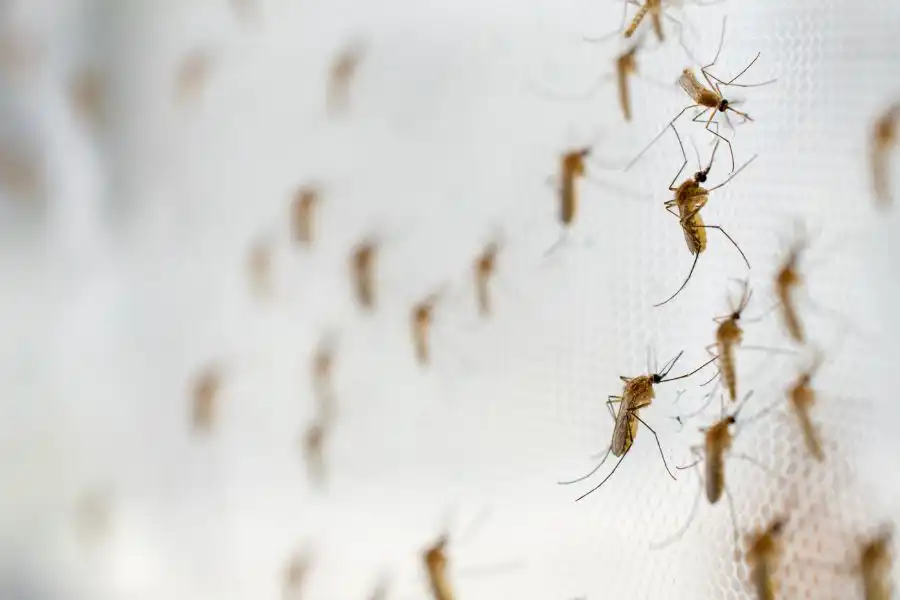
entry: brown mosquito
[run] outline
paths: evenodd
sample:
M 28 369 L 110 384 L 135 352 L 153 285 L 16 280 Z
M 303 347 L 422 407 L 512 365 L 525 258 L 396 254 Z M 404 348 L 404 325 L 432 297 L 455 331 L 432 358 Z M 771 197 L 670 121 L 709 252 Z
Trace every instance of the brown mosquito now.
M 293 240 L 301 245 L 308 246 L 312 243 L 314 237 L 315 209 L 320 201 L 320 192 L 317 187 L 310 185 L 303 185 L 295 192 L 291 207 L 291 227 Z
M 688 249 L 694 257 L 692 265 L 686 278 L 678 290 L 665 300 L 654 305 L 656 307 L 664 305 L 673 299 L 684 289 L 691 278 L 700 255 L 707 247 L 706 229 L 714 229 L 719 231 L 735 246 L 749 269 L 750 265 L 745 255 L 733 238 L 720 225 L 706 225 L 700 215 L 700 210 L 708 203 L 710 193 L 719 189 L 726 185 L 754 160 L 754 156 L 719 184 L 709 188 L 703 187 L 713 163 L 718 144 L 713 149 L 709 164 L 675 188 L 675 184 L 687 164 L 687 157 L 679 134 L 673 123 L 669 125 L 675 134 L 680 146 L 684 160 L 682 165 L 669 186 L 669 190 L 675 193 L 674 197 L 665 203 L 665 207 L 668 212 L 679 219 Z
M 488 317 L 491 313 L 492 307 L 490 289 L 490 281 L 495 274 L 496 268 L 497 257 L 500 251 L 500 245 L 497 241 L 492 241 L 487 244 L 476 258 L 473 266 L 476 288 L 476 296 L 478 305 L 479 313 L 482 317 Z
M 202 370 L 192 384 L 192 415 L 191 419 L 195 432 L 202 433 L 208 433 L 213 427 L 216 414 L 216 404 L 222 385 L 222 373 L 219 365 L 211 364 Z
M 704 435 L 704 444 L 700 446 L 693 446 L 689 449 L 696 459 L 691 464 L 675 467 L 679 470 L 695 468 L 703 461 L 705 477 L 700 476 L 700 484 L 687 520 L 681 528 L 674 534 L 659 544 L 654 544 L 654 548 L 662 548 L 680 539 L 687 530 L 695 517 L 698 508 L 701 491 L 705 491 L 706 498 L 711 505 L 717 504 L 724 494 L 727 499 L 734 532 L 735 545 L 739 542 L 733 500 L 726 485 L 725 468 L 726 455 L 729 459 L 736 458 L 749 462 L 771 474 L 768 468 L 749 456 L 732 450 L 732 444 L 740 430 L 731 431 L 739 423 L 739 415 L 753 395 L 753 391 L 747 393 L 733 413 L 725 415 L 724 398 L 722 400 L 722 410 L 720 419 L 708 427 L 700 430 Z M 746 419 L 740 419 L 740 427 L 744 427 L 766 415 L 779 405 L 777 402 Z
M 719 133 L 718 127 L 712 128 L 717 114 L 722 113 L 729 125 L 728 111 L 738 115 L 745 121 L 752 121 L 751 115 L 733 108 L 737 101 L 731 101 L 724 96 L 721 87 L 735 87 L 748 88 L 764 86 L 776 82 L 777 78 L 754 84 L 736 83 L 754 64 L 762 54 L 758 53 L 751 62 L 735 76 L 726 81 L 711 73 L 710 70 L 719 59 L 725 38 L 726 20 L 723 19 L 722 33 L 717 51 L 712 62 L 700 68 L 705 84 L 698 79 L 691 68 L 685 68 L 678 80 L 679 85 L 694 103 L 684 107 L 668 124 L 672 125 L 686 112 L 693 109 L 701 109 L 692 119 L 692 123 L 705 121 L 704 128 L 714 136 L 728 145 L 731 161 L 731 170 L 736 169 L 731 141 Z M 632 161 L 625 169 L 627 171 L 667 130 L 663 129 Z
M 326 94 L 328 110 L 333 115 L 345 112 L 349 104 L 350 87 L 365 53 L 365 49 L 362 43 L 354 42 L 341 50 L 335 58 L 331 66 Z
M 714 361 L 715 357 L 688 373 L 677 377 L 666 378 L 684 352 L 679 352 L 660 372 L 633 377 L 619 376 L 625 385 L 621 396 L 609 396 L 606 403 L 609 413 L 615 424 L 611 441 L 601 461 L 588 473 L 574 480 L 557 482 L 561 485 L 569 485 L 586 480 L 599 470 L 611 453 L 619 459 L 609 474 L 597 485 L 576 499 L 578 502 L 600 488 L 614 473 L 631 447 L 637 433 L 640 423 L 654 435 L 665 469 L 671 477 L 675 478 L 668 466 L 657 433 L 639 416 L 639 411 L 650 406 L 655 396 L 654 385 L 687 378 L 693 375 Z M 619 404 L 618 412 L 613 411 L 612 404 Z
M 870 161 L 872 172 L 872 178 L 876 201 L 882 206 L 890 204 L 892 200 L 890 188 L 889 167 L 889 161 L 890 151 L 898 145 L 898 121 L 900 121 L 900 101 L 890 107 L 877 118 L 872 129 L 870 143 Z
M 378 243 L 373 239 L 367 239 L 357 244 L 351 255 L 350 263 L 352 278 L 356 299 L 363 308 L 370 310 L 374 308 L 376 300 L 375 277 L 375 264 L 378 251 Z

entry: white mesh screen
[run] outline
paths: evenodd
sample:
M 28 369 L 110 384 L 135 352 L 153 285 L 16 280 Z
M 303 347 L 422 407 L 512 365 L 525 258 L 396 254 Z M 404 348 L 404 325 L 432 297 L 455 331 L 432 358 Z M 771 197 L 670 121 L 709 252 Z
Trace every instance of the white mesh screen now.
M 681 158 L 674 136 L 664 135 L 628 173 L 598 168 L 600 160 L 624 166 L 687 102 L 674 82 L 688 61 L 669 20 L 663 48 L 649 36 L 632 89 L 634 123 L 622 123 L 612 79 L 582 102 L 550 97 L 580 94 L 611 69 L 618 41 L 584 42 L 618 27 L 621 3 L 590 0 L 494 2 L 259 0 L 237 15 L 227 0 L 32 0 L 3 3 L 3 34 L 18 54 L 5 49 L 0 142 L 37 166 L 39 185 L 24 190 L 4 175 L 0 248 L 3 396 L 0 411 L 0 597 L 18 599 L 280 598 L 286 564 L 297 551 L 312 556 L 303 599 L 368 598 L 383 579 L 391 599 L 425 598 L 429 595 L 419 553 L 448 527 L 452 581 L 460 598 L 751 598 L 745 567 L 735 560 L 728 503 L 701 503 L 683 539 L 653 550 L 686 520 L 698 487 L 694 470 L 669 480 L 646 428 L 607 485 L 578 504 L 572 501 L 607 475 L 614 461 L 582 485 L 556 485 L 589 470 L 612 436 L 605 398 L 622 390 L 618 376 L 645 373 L 650 352 L 662 363 L 684 349 L 674 375 L 705 362 L 718 317 L 747 271 L 735 249 L 715 230 L 684 293 L 663 308 L 651 307 L 678 288 L 691 263 L 676 221 L 661 207 Z M 828 360 L 814 383 L 820 395 L 813 414 L 826 441 L 826 463 L 817 466 L 804 451 L 797 424 L 785 403 L 740 432 L 733 449 L 767 466 L 728 460 L 726 477 L 741 535 L 788 507 L 778 598 L 862 598 L 854 565 L 859 540 L 896 519 L 899 488 L 892 342 L 899 332 L 894 211 L 875 211 L 866 160 L 870 127 L 877 113 L 898 97 L 900 4 L 892 1 L 735 1 L 673 9 L 698 60 L 713 57 L 725 13 L 728 31 L 717 74 L 735 73 L 762 51 L 746 82 L 778 77 L 772 86 L 735 90 L 755 122 L 740 126 L 733 140 L 737 163 L 759 158 L 709 200 L 703 219 L 726 228 L 748 256 L 754 297 L 745 325 L 745 346 L 793 349 L 771 308 L 773 275 L 801 220 L 810 236 L 800 317 Z M 701 405 L 708 369 L 690 380 L 658 386 L 655 403 L 640 414 L 659 433 L 670 467 L 687 464 L 719 404 L 680 426 L 673 418 Z M 335 338 L 336 421 L 325 448 L 327 486 L 311 486 L 299 440 L 316 415 L 309 363 L 321 339 Z M 748 349 L 737 351 L 740 394 L 754 389 L 746 417 L 777 401 L 809 357 Z M 596 142 L 589 175 L 613 185 L 584 182 L 577 223 L 555 254 L 543 255 L 559 236 L 554 176 L 560 151 Z M 353 300 L 347 264 L 352 247 L 370 234 L 379 237 L 377 309 L 366 315 Z M 364 48 L 345 117 L 329 118 L 324 84 L 335 54 L 358 39 Z M 224 368 L 214 427 L 206 437 L 191 431 L 190 387 L 203 368 L 216 361 Z M 322 185 L 313 249 L 301 250 L 289 237 L 289 202 L 298 185 Z M 415 364 L 408 323 L 412 303 L 439 289 L 447 291 L 435 310 L 430 368 Z M 490 320 L 479 319 L 470 269 L 479 250 L 495 237 L 502 241 Z M 105 78 L 99 124 L 83 120 L 70 104 L 70 83 L 90 66 Z M 173 102 L 173 80 L 186 55 L 208 56 L 208 79 L 186 103 Z M 271 247 L 271 299 L 254 297 L 245 266 L 256 243 Z M 710 136 L 684 119 L 680 122 L 691 173 L 697 169 L 690 136 L 706 162 Z M 730 163 L 722 146 L 709 181 L 722 182 Z

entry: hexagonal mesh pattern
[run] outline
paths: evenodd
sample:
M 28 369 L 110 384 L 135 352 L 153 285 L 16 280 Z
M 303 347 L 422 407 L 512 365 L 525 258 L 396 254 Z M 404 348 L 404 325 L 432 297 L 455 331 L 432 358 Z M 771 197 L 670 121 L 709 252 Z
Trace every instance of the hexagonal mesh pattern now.
M 0 414 L 0 453 L 8 480 L 0 512 L 0 595 L 4 598 L 267 598 L 282 595 L 291 556 L 310 556 L 302 599 L 367 598 L 382 580 L 391 599 L 424 598 L 428 592 L 419 553 L 445 529 L 450 533 L 450 575 L 460 598 L 753 599 L 746 565 L 733 546 L 780 515 L 786 520 L 775 575 L 778 598 L 861 598 L 859 543 L 896 519 L 900 480 L 893 471 L 900 411 L 893 395 L 892 346 L 900 328 L 893 228 L 898 211 L 874 211 L 866 161 L 870 122 L 898 91 L 900 3 L 805 0 L 670 6 L 670 40 L 659 49 L 648 35 L 632 90 L 634 123 L 623 124 L 611 81 L 579 101 L 547 94 L 577 95 L 610 70 L 617 42 L 584 42 L 618 26 L 621 5 L 582 0 L 517 3 L 378 1 L 201 0 L 12 2 L 4 21 L 45 50 L 35 64 L 4 73 L 9 129 L 0 143 L 39 148 L 45 184 L 41 203 L 22 203 L 4 186 L 2 248 L 5 399 Z M 731 90 L 755 121 L 739 125 L 733 139 L 737 164 L 759 157 L 710 199 L 703 218 L 731 234 L 753 265 L 749 275 L 734 247 L 712 228 L 691 282 L 671 304 L 652 308 L 680 285 L 691 263 L 676 222 L 661 206 L 681 158 L 674 136 L 664 136 L 627 173 L 614 169 L 636 155 L 687 101 L 674 82 L 687 60 L 675 31 L 699 60 L 713 56 L 726 12 L 726 41 L 716 74 L 735 74 L 761 51 L 745 82 L 778 78 L 775 84 Z M 683 536 L 659 548 L 690 516 L 703 466 L 685 470 L 705 428 L 720 417 L 719 395 L 699 414 L 713 369 L 656 388 L 656 400 L 640 415 L 658 434 L 673 481 L 646 426 L 604 487 L 575 504 L 618 463 L 610 459 L 591 480 L 565 487 L 554 483 L 589 471 L 614 430 L 604 402 L 623 382 L 685 350 L 671 374 L 686 373 L 710 358 L 703 350 L 745 276 L 754 291 L 736 358 L 739 395 L 752 391 L 726 462 L 727 497 L 711 507 L 703 496 Z M 310 363 L 325 338 L 334 342 L 335 419 L 322 449 L 326 483 L 317 485 L 304 463 L 303 436 L 318 418 Z M 773 277 L 796 233 L 801 222 L 809 241 L 798 308 L 811 341 L 806 348 L 790 343 L 774 308 Z M 560 245 L 552 184 L 561 150 L 594 143 L 575 224 Z M 811 459 L 784 394 L 812 357 L 814 347 L 827 359 L 814 380 L 813 420 L 824 441 L 825 462 Z M 376 309 L 363 311 L 353 300 L 347 260 L 356 243 L 378 239 Z M 334 56 L 358 40 L 363 50 L 343 116 L 326 111 L 325 81 Z M 78 119 L 66 84 L 88 64 L 105 74 L 101 122 Z M 310 249 L 297 246 L 288 227 L 292 195 L 306 183 L 322 189 Z M 412 304 L 438 290 L 428 368 L 416 365 L 408 326 Z M 210 432 L 191 429 L 190 386 L 210 364 L 221 373 Z M 471 265 L 491 239 L 501 244 L 489 319 L 478 315 Z M 711 137 L 685 119 L 679 123 L 691 172 L 709 156 Z M 251 248 L 263 248 L 268 261 L 260 295 L 246 273 Z M 727 148 L 720 147 L 709 178 L 713 186 L 728 177 Z M 191 93 L 172 92 L 189 56 L 195 57 Z

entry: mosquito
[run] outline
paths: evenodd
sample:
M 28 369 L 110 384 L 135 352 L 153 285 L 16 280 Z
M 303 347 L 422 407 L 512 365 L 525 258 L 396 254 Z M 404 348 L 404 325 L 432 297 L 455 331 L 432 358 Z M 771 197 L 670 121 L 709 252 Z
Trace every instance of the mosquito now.
M 447 573 L 447 569 L 448 561 L 445 549 L 449 541 L 447 534 L 442 534 L 435 542 L 424 551 L 423 558 L 432 594 L 435 600 L 453 600 L 454 596 Z
M 798 287 L 802 285 L 803 281 L 799 272 L 798 265 L 801 255 L 806 250 L 806 241 L 801 234 L 792 246 L 785 260 L 780 267 L 775 278 L 775 290 L 782 319 L 791 339 L 800 344 L 805 343 L 805 334 L 796 309 L 795 292 Z
M 776 517 L 764 528 L 753 532 L 748 535 L 748 547 L 745 557 L 750 573 L 750 582 L 755 591 L 757 600 L 775 600 L 775 588 L 774 575 L 782 553 L 782 534 L 787 523 L 784 517 Z
M 714 348 L 719 358 L 718 369 L 723 379 L 731 401 L 735 402 L 737 398 L 737 382 L 734 353 L 736 346 L 742 344 L 743 332 L 739 324 L 743 312 L 746 308 L 752 296 L 748 283 L 745 279 L 742 283 L 743 290 L 739 301 L 736 307 L 733 306 L 729 315 L 715 318 L 714 320 L 718 325 L 715 336 L 717 341 L 706 348 L 709 353 Z
M 318 405 L 319 416 L 323 422 L 329 422 L 333 419 L 335 411 L 335 398 L 332 381 L 332 376 L 335 350 L 333 337 L 327 337 L 319 343 L 313 356 L 311 369 L 313 388 Z
M 725 98 L 721 90 L 721 86 L 748 88 L 764 86 L 776 82 L 777 78 L 758 83 L 750 84 L 737 83 L 737 80 L 741 77 L 754 65 L 761 55 L 759 52 L 750 63 L 735 76 L 725 82 L 709 71 L 718 61 L 724 43 L 726 28 L 726 19 L 723 19 L 722 32 L 718 49 L 711 63 L 701 67 L 701 73 L 707 85 L 701 82 L 690 67 L 684 69 L 677 82 L 694 103 L 684 107 L 668 124 L 673 125 L 684 113 L 692 109 L 702 109 L 692 118 L 692 122 L 700 122 L 705 119 L 705 129 L 714 136 L 728 145 L 731 161 L 731 171 L 735 169 L 734 153 L 730 140 L 720 134 L 718 128 L 712 129 L 716 114 L 721 112 L 729 124 L 728 111 L 740 116 L 744 121 L 753 121 L 751 115 L 733 108 L 737 101 L 731 101 Z M 627 171 L 665 132 L 664 128 L 632 161 L 626 168 Z
M 222 374 L 219 365 L 209 365 L 201 371 L 192 386 L 192 422 L 195 432 L 206 433 L 212 429 L 215 420 L 216 404 L 222 385 Z
M 313 560 L 309 549 L 302 552 L 295 552 L 290 558 L 284 569 L 283 580 L 283 596 L 284 600 L 289 600 L 300 598 L 304 587 L 309 576 Z
M 375 264 L 378 248 L 377 242 L 371 238 L 363 241 L 356 246 L 351 254 L 350 263 L 353 283 L 356 299 L 363 308 L 369 310 L 373 309 L 375 305 Z
M 621 396 L 609 396 L 606 403 L 609 413 L 615 424 L 611 442 L 602 460 L 588 473 L 574 480 L 557 482 L 561 485 L 568 485 L 586 480 L 599 470 L 611 453 L 619 459 L 609 474 L 596 486 L 576 499 L 578 502 L 600 488 L 614 473 L 631 447 L 637 433 L 639 423 L 644 425 L 654 436 L 666 470 L 672 478 L 676 479 L 669 468 L 656 432 L 639 416 L 639 411 L 650 406 L 655 396 L 653 385 L 688 378 L 716 360 L 716 356 L 689 373 L 676 377 L 666 378 L 684 352 L 679 352 L 660 372 L 633 377 L 619 376 L 625 385 Z M 613 413 L 612 404 L 619 404 L 618 412 Z
M 859 570 L 862 580 L 865 600 L 890 600 L 893 596 L 891 579 L 893 564 L 890 548 L 892 540 L 892 530 L 886 527 L 880 534 L 863 544 L 860 554 Z
M 692 276 L 700 255 L 707 247 L 706 229 L 717 229 L 735 246 L 749 269 L 750 265 L 745 254 L 731 236 L 720 225 L 705 225 L 699 213 L 709 200 L 709 194 L 723 187 L 733 179 L 756 158 L 756 154 L 738 169 L 734 171 L 722 182 L 710 188 L 703 187 L 713 163 L 718 144 L 713 149 L 709 164 L 675 188 L 675 184 L 687 164 L 687 158 L 682 141 L 673 123 L 669 125 L 675 134 L 680 146 L 684 160 L 682 165 L 669 186 L 669 190 L 675 193 L 674 197 L 665 203 L 665 209 L 679 220 L 688 249 L 695 258 L 686 278 L 677 291 L 665 300 L 653 306 L 657 307 L 662 306 L 676 297 L 686 286 Z
M 890 151 L 898 145 L 898 137 L 897 125 L 900 120 L 900 101 L 891 106 L 877 118 L 872 129 L 870 144 L 870 159 L 872 171 L 872 178 L 876 199 L 879 205 L 885 206 L 892 202 L 888 171 L 889 167 L 888 163 Z
M 304 456 L 307 465 L 308 475 L 313 483 L 320 485 L 324 482 L 326 475 L 324 452 L 324 448 L 327 437 L 330 431 L 329 426 L 325 421 L 318 419 L 308 426 L 302 438 L 301 443 Z
M 812 386 L 812 380 L 824 361 L 822 355 L 818 353 L 811 367 L 800 373 L 796 380 L 790 387 L 787 394 L 790 406 L 799 422 L 802 430 L 805 445 L 809 453 L 819 462 L 825 461 L 820 438 L 811 418 L 810 412 L 816 400 L 816 393 Z
M 702 461 L 705 465 L 705 480 L 700 476 L 701 486 L 698 490 L 688 518 L 682 527 L 663 542 L 653 545 L 657 549 L 664 547 L 680 539 L 688 529 L 694 518 L 698 507 L 701 490 L 705 491 L 706 498 L 711 505 L 715 504 L 725 495 L 727 499 L 734 532 L 735 544 L 739 543 L 733 501 L 726 486 L 725 475 L 725 457 L 742 459 L 768 472 L 767 468 L 751 457 L 731 450 L 733 440 L 737 437 L 738 431 L 733 432 L 731 428 L 737 424 L 739 415 L 753 394 L 752 390 L 746 395 L 733 413 L 725 415 L 723 398 L 722 403 L 722 417 L 710 426 L 700 430 L 704 435 L 704 445 L 689 448 L 695 459 L 691 464 L 675 467 L 679 470 L 696 468 Z M 751 417 L 740 421 L 741 428 L 767 414 L 778 405 L 773 404 Z
M 419 364 L 424 366 L 430 363 L 430 330 L 433 320 L 433 316 L 434 310 L 444 292 L 440 291 L 428 295 L 414 306 L 411 312 L 411 322 L 413 343 L 417 360 Z
M 337 55 L 332 64 L 326 93 L 328 110 L 333 115 L 346 112 L 349 102 L 349 88 L 365 52 L 364 46 L 357 42 L 347 46 Z
M 637 66 L 636 57 L 638 46 L 636 45 L 616 57 L 616 71 L 619 94 L 619 101 L 623 116 L 626 121 L 631 121 L 631 104 L 630 99 L 629 76 L 637 74 Z
M 69 99 L 73 110 L 84 122 L 95 128 L 102 126 L 106 122 L 107 112 L 107 85 L 102 73 L 98 69 L 88 67 L 77 72 L 70 81 L 69 88 Z
M 496 270 L 496 263 L 500 248 L 499 244 L 495 241 L 490 241 L 483 249 L 474 262 L 474 273 L 476 288 L 476 296 L 479 310 L 479 314 L 483 317 L 488 317 L 491 313 L 491 297 L 489 283 Z
M 205 86 L 211 73 L 213 64 L 213 56 L 206 50 L 198 49 L 184 57 L 178 67 L 175 78 L 175 95 L 177 102 L 182 103 L 194 100 L 200 93 Z
M 253 291 L 258 297 L 263 298 L 267 297 L 271 292 L 272 245 L 270 240 L 262 238 L 254 242 L 250 249 L 247 261 L 247 268 L 251 287 Z
M 315 186 L 305 185 L 299 188 L 294 195 L 291 207 L 291 223 L 292 235 L 295 242 L 308 247 L 312 242 L 314 235 L 314 211 L 320 200 L 320 192 Z

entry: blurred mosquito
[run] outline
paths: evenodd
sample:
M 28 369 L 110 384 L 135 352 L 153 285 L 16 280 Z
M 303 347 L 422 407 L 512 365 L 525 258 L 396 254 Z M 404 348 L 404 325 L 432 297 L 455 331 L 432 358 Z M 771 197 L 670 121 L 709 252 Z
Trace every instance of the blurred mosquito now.
M 178 65 L 175 77 L 175 98 L 177 102 L 182 104 L 196 99 L 207 84 L 213 65 L 213 58 L 211 53 L 204 49 L 197 49 L 186 55 Z
M 738 424 L 738 417 L 753 394 L 752 390 L 746 395 L 733 413 L 725 415 L 724 398 L 721 407 L 721 418 L 709 427 L 700 430 L 704 435 L 704 446 L 691 446 L 690 451 L 695 458 L 694 462 L 683 466 L 675 466 L 679 470 L 696 468 L 701 462 L 705 462 L 705 483 L 703 477 L 698 475 L 700 483 L 688 518 L 682 527 L 664 541 L 652 546 L 658 549 L 664 547 L 680 539 L 687 530 L 695 517 L 698 508 L 701 490 L 705 490 L 706 498 L 710 504 L 716 504 L 724 494 L 727 499 L 733 527 L 735 544 L 738 544 L 738 530 L 735 515 L 733 500 L 726 485 L 725 474 L 725 456 L 745 460 L 771 474 L 769 469 L 756 460 L 744 454 L 732 451 L 732 442 L 737 436 L 740 430 L 732 432 L 731 427 Z M 766 415 L 779 404 L 775 403 L 751 417 L 740 420 L 740 426 L 744 427 Z
M 378 242 L 370 238 L 363 241 L 356 245 L 351 255 L 350 264 L 354 290 L 357 301 L 364 309 L 370 310 L 374 308 L 376 300 L 375 279 L 375 264 L 378 252 Z
M 272 256 L 273 250 L 271 241 L 266 237 L 261 237 L 251 244 L 247 261 L 247 268 L 251 289 L 257 298 L 264 299 L 269 297 L 272 292 Z
M 495 273 L 496 267 L 497 257 L 500 251 L 500 244 L 496 241 L 490 241 L 483 249 L 474 262 L 474 273 L 476 288 L 476 296 L 478 304 L 479 314 L 483 317 L 488 317 L 491 313 L 492 306 L 491 302 L 490 285 L 490 281 Z
M 878 535 L 863 543 L 861 548 L 858 568 L 862 581 L 864 596 L 864 600 L 889 600 L 893 597 L 892 582 L 893 560 L 891 555 L 892 527 L 884 527 Z
M 331 423 L 324 420 L 320 417 L 308 426 L 301 439 L 301 446 L 306 465 L 309 478 L 312 483 L 320 486 L 324 484 L 327 475 L 326 468 L 325 452 L 324 448 L 331 430 Z
M 561 485 L 569 485 L 586 480 L 599 470 L 611 453 L 619 459 L 609 474 L 596 486 L 577 498 L 576 501 L 580 501 L 601 487 L 614 473 L 631 447 L 637 433 L 639 422 L 654 435 L 665 469 L 674 480 L 675 478 L 668 466 L 657 433 L 639 415 L 640 410 L 651 405 L 655 395 L 653 386 L 660 383 L 680 380 L 690 377 L 714 361 L 715 357 L 688 373 L 677 377 L 666 378 L 684 352 L 679 352 L 660 372 L 632 377 L 619 377 L 624 383 L 622 396 L 609 396 L 606 404 L 609 412 L 615 423 L 611 441 L 601 461 L 590 472 L 574 480 L 557 482 Z M 619 404 L 618 411 L 614 413 L 612 404 Z
M 775 290 L 783 323 L 791 339 L 798 343 L 805 343 L 805 334 L 803 326 L 798 316 L 796 299 L 795 295 L 798 287 L 802 285 L 803 281 L 798 268 L 798 264 L 802 254 L 807 249 L 807 243 L 804 235 L 799 232 L 785 259 L 782 263 L 775 277 Z
M 320 202 L 320 190 L 314 185 L 303 185 L 295 192 L 291 207 L 291 223 L 292 237 L 296 243 L 306 246 L 311 245 L 314 237 L 315 209 Z
M 822 354 L 817 352 L 813 364 L 807 369 L 801 372 L 795 381 L 788 390 L 788 397 L 789 403 L 801 427 L 806 448 L 809 453 L 819 462 L 825 461 L 820 437 L 811 417 L 810 412 L 816 401 L 816 393 L 812 386 L 812 380 L 824 361 Z
M 335 399 L 333 384 L 333 368 L 335 349 L 335 343 L 334 336 L 329 335 L 320 341 L 313 355 L 311 369 L 314 393 L 317 401 L 319 417 L 324 423 L 332 422 L 336 412 Z
M 328 109 L 331 115 L 346 112 L 349 103 L 350 86 L 358 70 L 359 65 L 365 54 L 365 47 L 360 41 L 356 41 L 341 50 L 332 63 L 326 92 Z
M 420 365 L 425 366 L 429 364 L 431 356 L 430 335 L 435 308 L 445 293 L 444 288 L 436 292 L 430 294 L 414 305 L 411 314 L 411 327 L 412 337 L 416 358 Z
M 217 400 L 222 386 L 222 376 L 221 367 L 217 364 L 210 364 L 201 371 L 193 382 L 191 390 L 192 404 L 192 415 L 191 419 L 195 433 L 207 433 L 212 429 L 215 420 Z
M 735 113 L 745 121 L 753 121 L 749 114 L 733 108 L 737 101 L 731 101 L 725 98 L 721 90 L 721 86 L 747 88 L 764 86 L 776 82 L 777 78 L 754 84 L 736 83 L 755 63 L 762 54 L 758 53 L 750 63 L 735 76 L 725 81 L 712 74 L 710 70 L 718 60 L 724 43 L 727 19 L 723 19 L 722 32 L 718 49 L 711 63 L 701 67 L 701 73 L 707 85 L 699 81 L 691 68 L 685 68 L 677 82 L 694 103 L 685 107 L 670 121 L 669 125 L 673 125 L 684 113 L 692 109 L 702 109 L 692 118 L 692 122 L 700 122 L 705 119 L 705 129 L 714 136 L 728 145 L 731 161 L 731 171 L 735 169 L 734 153 L 730 140 L 720 134 L 717 128 L 711 129 L 717 113 L 722 113 L 730 126 L 728 111 Z M 626 168 L 626 171 L 644 155 L 664 134 L 667 129 L 663 129 L 632 161 Z
M 870 135 L 870 161 L 872 172 L 872 179 L 877 203 L 882 206 L 888 205 L 893 201 L 890 189 L 889 164 L 890 151 L 898 145 L 898 121 L 900 121 L 900 102 L 897 102 L 884 111 L 876 120 Z
M 709 164 L 681 183 L 678 187 L 673 186 L 687 165 L 687 158 L 682 141 L 674 124 L 669 124 L 677 139 L 684 159 L 682 165 L 669 186 L 669 190 L 675 193 L 674 197 L 665 203 L 665 209 L 679 220 L 688 249 L 694 257 L 692 265 L 686 278 L 678 290 L 665 300 L 654 305 L 656 307 L 664 305 L 673 299 L 685 288 L 693 273 L 700 255 L 707 247 L 706 229 L 717 229 L 735 246 L 749 269 L 750 264 L 742 250 L 726 231 L 720 225 L 705 225 L 699 213 L 708 201 L 710 193 L 725 186 L 755 159 L 755 155 L 737 170 L 732 172 L 724 181 L 710 188 L 703 187 L 713 163 L 718 144 L 713 148 Z
M 283 600 L 297 600 L 301 598 L 312 567 L 313 558 L 309 549 L 295 552 L 289 559 L 284 569 L 282 585 L 282 594 Z

